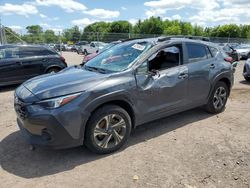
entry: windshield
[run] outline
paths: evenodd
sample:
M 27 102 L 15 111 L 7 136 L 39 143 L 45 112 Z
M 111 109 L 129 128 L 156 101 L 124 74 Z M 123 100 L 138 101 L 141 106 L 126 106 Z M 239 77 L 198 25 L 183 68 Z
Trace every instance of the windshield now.
M 107 50 L 102 53 L 89 61 L 84 65 L 85 69 L 90 70 L 89 68 L 96 70 L 100 69 L 101 70 L 105 70 L 111 72 L 118 72 L 122 71 L 126 69 L 136 61 L 139 57 L 142 54 L 146 51 L 151 47 L 151 43 L 144 41 L 142 42 L 127 42 L 119 44 L 118 44 Z

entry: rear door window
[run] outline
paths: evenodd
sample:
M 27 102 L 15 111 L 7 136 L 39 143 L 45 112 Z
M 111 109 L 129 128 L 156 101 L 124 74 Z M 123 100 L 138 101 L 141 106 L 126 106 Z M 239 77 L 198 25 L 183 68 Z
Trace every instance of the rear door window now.
M 208 58 L 207 55 L 206 47 L 205 46 L 201 44 L 187 43 L 186 46 L 187 46 L 188 56 L 189 62 L 195 62 L 207 59 Z
M 24 58 L 27 57 L 42 56 L 50 55 L 54 55 L 55 53 L 45 48 L 41 47 L 20 47 L 20 57 Z
M 19 52 L 18 47 L 6 47 L 8 48 L 4 48 L 0 49 L 0 60 L 5 59 L 19 58 Z

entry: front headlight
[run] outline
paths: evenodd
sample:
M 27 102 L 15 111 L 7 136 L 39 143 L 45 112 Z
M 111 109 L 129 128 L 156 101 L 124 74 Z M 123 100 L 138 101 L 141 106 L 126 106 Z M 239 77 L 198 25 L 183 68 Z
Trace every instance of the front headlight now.
M 72 94 L 65 96 L 55 98 L 41 101 L 36 104 L 38 104 L 46 108 L 52 109 L 60 107 L 70 102 L 82 94 L 83 93 L 74 93 L 76 94 Z

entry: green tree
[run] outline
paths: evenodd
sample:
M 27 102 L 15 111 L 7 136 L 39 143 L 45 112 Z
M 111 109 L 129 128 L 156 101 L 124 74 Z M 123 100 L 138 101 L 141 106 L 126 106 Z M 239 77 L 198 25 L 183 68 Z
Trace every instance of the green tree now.
M 167 35 L 181 35 L 181 31 L 180 22 L 178 20 L 168 21 L 170 20 L 165 20 L 164 23 L 164 34 Z
M 204 28 L 200 26 L 199 27 L 196 23 L 193 27 L 193 35 L 196 36 L 204 36 Z
M 138 27 L 140 35 L 141 34 L 162 34 L 164 29 L 163 24 L 163 22 L 160 17 L 149 17 L 151 18 L 147 19 L 140 23 L 140 27 Z
M 41 26 L 37 25 L 30 25 L 32 26 L 28 26 L 26 27 L 27 31 L 28 34 L 23 36 L 23 39 L 28 43 L 43 43 L 44 41 L 44 39 L 42 35 L 43 31 Z
M 193 33 L 193 28 L 191 24 L 192 23 L 186 22 L 180 22 L 181 32 L 182 35 L 192 35 Z
M 43 37 L 44 35 L 44 41 L 47 43 L 54 43 L 58 42 L 58 36 L 56 36 L 53 30 L 47 30 L 45 31 Z
M 78 42 L 80 40 L 81 36 L 81 34 L 78 26 L 74 26 L 72 29 L 72 32 L 71 41 L 76 42 Z
M 229 37 L 233 38 L 236 37 L 240 37 L 240 30 L 239 26 L 238 26 L 235 24 L 226 24 L 228 25 L 223 25 L 219 27 L 218 28 L 216 31 L 216 35 L 219 37 Z
M 110 24 L 108 32 L 117 33 L 130 33 L 132 28 L 132 24 L 131 24 L 127 21 L 115 21 Z

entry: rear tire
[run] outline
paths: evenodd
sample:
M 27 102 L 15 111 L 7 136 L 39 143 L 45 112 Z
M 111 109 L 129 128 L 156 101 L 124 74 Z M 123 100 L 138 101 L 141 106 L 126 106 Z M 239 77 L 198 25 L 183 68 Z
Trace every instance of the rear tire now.
M 207 104 L 205 106 L 205 110 L 210 113 L 215 114 L 219 113 L 223 111 L 224 111 L 225 107 L 229 94 L 229 89 L 225 82 L 219 81 L 215 86 L 211 95 L 209 99 Z
M 50 68 L 45 72 L 48 73 L 56 73 L 60 71 L 62 69 L 58 68 Z
M 116 151 L 122 147 L 128 139 L 130 135 L 132 125 L 131 123 L 131 119 L 128 113 L 122 108 L 118 106 L 114 105 L 105 105 L 94 112 L 87 124 L 85 135 L 85 140 L 84 144 L 93 152 L 99 154 L 107 154 Z

